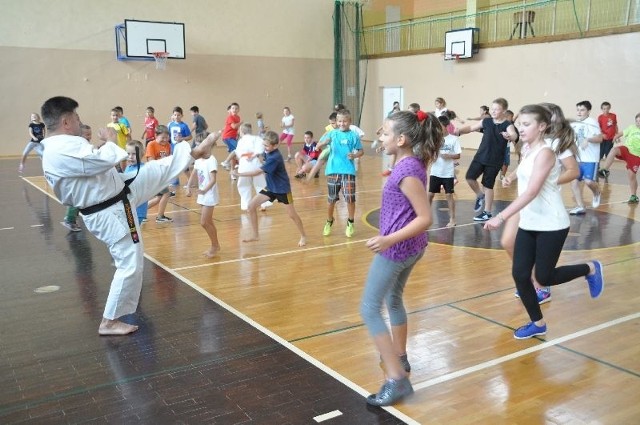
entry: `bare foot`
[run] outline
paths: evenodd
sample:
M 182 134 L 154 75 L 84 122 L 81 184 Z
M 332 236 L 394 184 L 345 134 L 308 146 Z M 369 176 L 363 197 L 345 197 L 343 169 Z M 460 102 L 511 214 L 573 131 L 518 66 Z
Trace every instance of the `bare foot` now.
M 218 131 L 209 134 L 199 145 L 192 149 L 191 155 L 194 159 L 198 159 L 202 157 L 206 153 L 210 152 L 212 147 L 214 146 L 216 142 L 220 137 L 222 131 Z
M 111 320 L 103 318 L 101 323 L 99 327 L 99 335 L 107 336 L 112 335 L 126 335 L 135 332 L 139 326 L 127 324 L 118 320 Z
M 456 225 L 456 223 L 454 221 L 450 221 L 446 226 L 448 228 L 457 226 Z
M 306 237 L 304 236 L 302 236 L 299 241 L 298 244 L 299 247 L 302 247 L 306 245 Z
M 242 242 L 252 242 L 259 241 L 259 236 L 257 235 L 252 235 L 251 237 L 243 239 Z
M 208 250 L 204 252 L 203 253 L 204 256 L 210 258 L 216 257 L 219 251 L 219 247 L 215 248 L 213 247 Z

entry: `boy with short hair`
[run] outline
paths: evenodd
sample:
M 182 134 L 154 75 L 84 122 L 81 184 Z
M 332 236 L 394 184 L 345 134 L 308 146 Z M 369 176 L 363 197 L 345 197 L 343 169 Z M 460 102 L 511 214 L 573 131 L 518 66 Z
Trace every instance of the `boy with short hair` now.
M 618 132 L 617 118 L 616 114 L 610 112 L 611 108 L 611 104 L 605 100 L 601 105 L 602 114 L 598 116 L 598 123 L 603 136 L 603 140 L 600 145 L 600 159 L 606 158 L 613 147 L 613 142 Z
M 594 118 L 590 117 L 590 113 L 592 106 L 590 102 L 586 100 L 576 103 L 577 121 L 570 122 L 575 133 L 579 152 L 578 164 L 579 162 L 580 173 L 579 177 L 571 182 L 571 188 L 577 205 L 568 212 L 572 215 L 581 215 L 585 213 L 583 194 L 583 188 L 580 184 L 581 181 L 593 192 L 592 207 L 597 208 L 600 204 L 601 192 L 596 181 L 598 164 L 600 157 L 600 144 L 603 139 L 599 124 Z
M 471 189 L 475 192 L 476 196 L 474 211 L 479 214 L 472 219 L 478 222 L 487 221 L 492 218 L 492 211 L 495 181 L 503 165 L 508 142 L 517 140 L 517 133 L 511 121 L 507 120 L 506 115 L 508 108 L 508 101 L 503 98 L 497 98 L 492 103 L 490 110 L 490 117 L 485 118 L 480 121 L 460 128 L 456 128 L 453 134 L 457 136 L 475 131 L 482 131 L 483 135 L 480 145 L 468 169 L 465 177 Z M 482 175 L 481 187 L 477 180 Z
M 296 178 L 304 178 L 317 162 L 317 159 L 321 152 L 316 149 L 317 142 L 313 140 L 313 131 L 307 130 L 304 134 L 304 144 L 300 151 L 295 154 L 295 161 L 297 165 Z
M 356 169 L 354 160 L 362 156 L 363 152 L 360 138 L 356 131 L 350 130 L 351 120 L 351 114 L 349 110 L 343 109 L 337 112 L 337 128 L 328 133 L 325 139 L 318 142 L 317 147 L 321 148 L 328 144 L 330 149 L 325 170 L 328 187 L 328 217 L 323 230 L 323 236 L 330 236 L 332 224 L 333 226 L 335 205 L 339 198 L 340 191 L 342 191 L 344 199 L 347 204 L 348 218 L 345 235 L 350 238 L 354 233 L 354 222 L 356 194 Z
M 128 127 L 124 123 L 120 122 L 120 115 L 118 108 L 113 108 L 111 111 L 111 122 L 105 126 L 109 128 L 113 128 L 116 133 L 116 140 L 117 144 L 120 148 L 125 149 L 127 142 L 131 140 L 130 132 Z
M 278 148 L 280 142 L 278 134 L 272 131 L 266 131 L 264 138 L 264 142 L 265 160 L 260 169 L 254 171 L 240 172 L 235 169 L 232 170 L 232 174 L 238 177 L 253 177 L 264 173 L 267 186 L 253 197 L 249 203 L 248 210 L 252 229 L 252 233 L 250 237 L 243 239 L 243 242 L 251 242 L 259 240 L 257 209 L 264 203 L 268 201 L 273 202 L 276 200 L 285 205 L 289 217 L 293 220 L 301 235 L 298 245 L 301 247 L 306 245 L 306 236 L 302 222 L 294 207 L 290 183 L 283 157 Z
M 127 162 L 127 166 L 124 172 L 129 173 L 133 176 L 137 174 L 138 170 L 145 164 L 140 161 L 144 157 L 145 151 L 144 145 L 139 141 L 133 140 L 128 142 L 125 149 L 128 155 Z M 148 201 L 145 201 L 136 206 L 136 210 L 139 223 L 147 222 Z M 136 155 L 136 148 L 138 152 Z
M 176 106 L 173 110 L 171 121 L 167 126 L 170 135 L 172 148 L 178 143 L 182 141 L 190 141 L 193 137 L 189 127 L 183 120 L 183 110 L 180 106 Z M 175 189 L 172 190 L 171 186 L 176 187 L 180 186 L 179 176 L 177 176 L 170 187 L 170 196 L 175 196 Z M 188 166 L 184 171 L 187 179 L 190 177 Z
M 147 145 L 146 154 L 147 161 L 159 160 L 160 159 L 171 155 L 172 147 L 170 143 L 170 133 L 168 128 L 162 124 L 156 127 L 156 138 Z M 156 218 L 156 223 L 160 223 L 173 222 L 172 218 L 166 216 L 165 213 L 166 208 L 170 196 L 170 192 L 168 188 L 165 188 L 148 202 L 148 208 L 152 208 L 158 204 L 158 212 Z
M 151 106 L 147 106 L 145 114 L 144 130 L 141 138 L 145 141 L 145 145 L 148 145 L 150 141 L 155 140 L 155 129 L 159 124 L 158 120 L 154 117 L 155 109 Z
M 208 125 L 204 117 L 200 115 L 198 106 L 192 106 L 190 109 L 193 118 L 193 122 L 190 129 L 193 134 L 195 134 L 197 139 L 202 140 L 207 136 Z

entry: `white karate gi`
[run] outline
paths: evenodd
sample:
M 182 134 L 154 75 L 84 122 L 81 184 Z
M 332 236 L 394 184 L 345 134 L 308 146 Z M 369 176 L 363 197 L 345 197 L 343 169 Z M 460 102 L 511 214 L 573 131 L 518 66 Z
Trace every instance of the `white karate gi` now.
M 118 195 L 124 188 L 124 181 L 133 175 L 125 175 L 117 172 L 115 166 L 127 157 L 127 153 L 113 142 L 107 142 L 100 149 L 96 149 L 82 137 L 67 135 L 57 135 L 43 139 L 42 143 L 45 148 L 42 163 L 45 177 L 58 198 L 64 205 L 82 208 L 93 206 Z M 120 201 L 105 209 L 82 217 L 88 230 L 107 245 L 112 256 L 117 270 L 113 277 L 104 313 L 104 318 L 113 320 L 136 311 L 142 286 L 144 250 L 140 232 L 140 243 L 134 244 L 128 226 L 123 202 Z M 145 164 L 134 181 L 128 186 L 131 192 L 128 196 L 133 209 L 136 227 L 139 228 L 135 207 L 153 196 L 169 185 L 170 181 L 184 169 L 192 158 L 188 142 L 184 141 L 176 145 L 173 155 Z
M 238 173 L 257 171 L 261 167 L 261 163 L 257 156 L 250 159 L 243 155 L 249 154 L 254 155 L 259 155 L 264 153 L 263 139 L 258 136 L 252 135 L 244 135 L 239 140 L 235 151 L 238 161 Z M 242 210 L 247 210 L 249 202 L 252 198 L 252 186 L 257 194 L 266 187 L 266 181 L 264 173 L 256 176 L 250 177 L 242 176 L 238 177 L 237 187 L 240 197 L 240 205 Z M 265 208 L 273 204 L 267 201 L 260 206 Z

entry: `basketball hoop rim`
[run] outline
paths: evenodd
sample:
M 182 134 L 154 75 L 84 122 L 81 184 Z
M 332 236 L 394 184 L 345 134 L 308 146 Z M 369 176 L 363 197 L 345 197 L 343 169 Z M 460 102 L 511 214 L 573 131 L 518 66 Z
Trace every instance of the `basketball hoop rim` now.
M 164 51 L 161 51 L 157 52 L 151 52 L 152 55 L 156 58 L 166 58 L 169 56 L 169 52 Z

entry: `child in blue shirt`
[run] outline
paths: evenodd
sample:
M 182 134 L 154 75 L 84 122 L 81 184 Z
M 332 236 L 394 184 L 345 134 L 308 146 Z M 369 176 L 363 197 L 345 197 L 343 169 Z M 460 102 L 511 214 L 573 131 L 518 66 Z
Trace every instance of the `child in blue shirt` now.
M 325 170 L 328 186 L 328 217 L 323 230 L 323 236 L 329 236 L 334 219 L 335 205 L 339 198 L 341 190 L 344 198 L 347 203 L 348 219 L 345 233 L 347 237 L 352 237 L 354 233 L 355 198 L 356 188 L 356 168 L 354 160 L 362 156 L 363 152 L 360 137 L 356 132 L 350 129 L 351 121 L 351 114 L 349 110 L 341 109 L 337 114 L 336 118 L 337 128 L 325 135 L 317 145 L 318 149 L 328 145 L 330 149 Z

